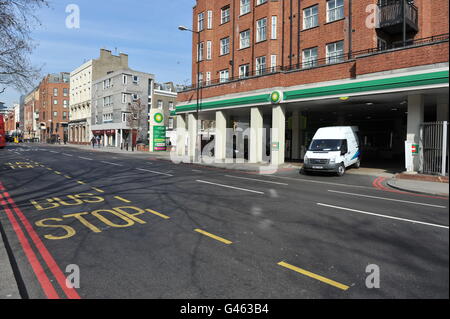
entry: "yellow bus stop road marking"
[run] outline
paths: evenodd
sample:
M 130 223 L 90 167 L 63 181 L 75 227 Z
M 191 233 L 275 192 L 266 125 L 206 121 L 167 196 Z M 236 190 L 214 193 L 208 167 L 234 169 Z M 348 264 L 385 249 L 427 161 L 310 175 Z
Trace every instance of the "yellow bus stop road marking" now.
M 92 187 L 92 189 L 99 193 L 104 193 L 104 191 L 98 188 Z
M 62 175 L 62 173 L 57 171 L 55 171 L 55 174 L 60 175 Z
M 63 176 L 68 179 L 72 179 L 73 178 L 67 175 Z
M 163 214 L 162 214 L 150 209 L 146 209 L 146 211 L 162 218 L 168 220 L 166 219 L 170 219 L 170 217 Z
M 279 262 L 278 265 L 289 269 L 309 277 L 320 281 L 340 289 L 345 291 L 349 289 L 350 287 L 337 282 L 319 275 L 310 272 L 284 262 Z
M 209 237 L 226 244 L 228 245 L 232 244 L 232 242 L 228 240 L 224 239 L 220 237 L 207 232 L 200 229 L 195 229 L 195 231 L 199 233 Z
M 113 197 L 123 202 L 127 203 L 131 203 L 131 201 L 125 199 L 119 196 L 117 196 Z

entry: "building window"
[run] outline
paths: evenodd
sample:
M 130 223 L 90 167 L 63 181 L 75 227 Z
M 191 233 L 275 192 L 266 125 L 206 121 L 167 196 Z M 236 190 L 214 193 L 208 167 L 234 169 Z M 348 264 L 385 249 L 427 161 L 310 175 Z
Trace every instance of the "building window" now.
M 106 89 L 111 87 L 111 79 L 106 79 L 108 80 L 104 80 L 103 83 L 103 89 Z
M 230 21 L 230 6 L 227 6 L 221 9 L 221 24 L 222 24 L 226 23 Z
M 202 41 L 200 44 L 199 42 L 198 49 L 198 61 L 202 61 L 203 60 L 203 56 L 204 44 Z
M 139 95 L 137 94 L 132 94 L 132 99 L 135 103 L 136 102 L 139 100 Z
M 264 18 L 257 21 L 257 29 L 256 38 L 256 42 L 260 42 L 265 40 L 267 39 L 266 35 L 267 29 L 267 18 Z
M 338 42 L 332 43 L 327 45 L 326 50 L 327 64 L 342 62 L 344 61 L 344 44 L 343 40 Z
M 127 122 L 127 117 L 128 113 L 122 113 L 122 121 L 123 123 Z
M 383 51 L 387 49 L 387 43 L 384 39 L 378 38 L 377 39 L 377 49 L 381 51 Z
M 211 83 L 211 72 L 206 72 L 206 85 L 210 85 Z
M 67 118 L 67 112 L 63 112 L 63 120 L 66 120 Z
M 169 102 L 169 111 L 174 111 L 175 110 L 174 106 L 174 102 L 170 101 Z
M 203 74 L 201 71 L 198 75 L 198 84 L 201 86 L 203 82 Z
M 64 108 L 68 108 L 69 104 L 69 100 L 63 100 L 63 106 Z
M 198 32 L 203 31 L 204 27 L 204 12 L 203 12 L 199 14 L 198 15 Z
M 318 26 L 318 4 L 314 6 L 310 7 L 303 10 L 303 29 L 307 29 L 312 28 Z
M 212 29 L 213 27 L 213 12 L 211 11 L 207 11 L 207 27 L 208 29 Z
M 264 56 L 262 57 L 260 57 L 256 58 L 256 75 L 261 75 L 265 73 L 266 65 L 266 57 Z
M 110 107 L 108 106 L 112 105 L 111 96 L 107 96 L 109 97 L 104 97 L 103 100 L 103 107 Z
M 122 94 L 122 102 L 123 104 L 127 103 L 127 94 L 123 93 Z
M 53 94 L 56 98 L 58 95 L 58 90 L 59 89 L 55 88 L 53 90 Z
M 270 65 L 271 72 L 276 72 L 277 68 L 277 55 L 271 55 L 271 67 Z
M 260 5 L 263 4 L 267 2 L 267 0 L 256 0 L 256 5 Z
M 245 78 L 250 76 L 250 65 L 248 64 L 244 64 L 246 65 L 241 65 L 239 68 L 239 78 Z
M 332 22 L 344 18 L 344 0 L 328 0 L 327 3 L 327 22 Z
M 169 118 L 168 123 L 168 127 L 169 129 L 173 129 L 174 127 L 174 120 L 173 118 Z
M 240 0 L 240 15 L 242 15 L 246 14 L 250 12 L 250 0 Z
M 303 59 L 303 68 L 308 68 L 317 66 L 318 54 L 318 48 L 316 47 L 314 48 L 312 48 L 303 50 L 302 61 Z
M 157 108 L 161 110 L 163 109 L 163 101 L 162 100 L 158 100 L 157 103 Z
M 58 112 L 56 111 L 54 111 L 53 114 L 54 117 L 57 117 L 58 116 Z
M 121 80 L 123 80 L 123 84 L 126 85 L 127 83 L 127 79 L 128 79 L 127 75 L 123 75 L 123 79 Z
M 207 60 L 211 60 L 212 58 L 212 41 L 207 41 L 207 54 L 206 58 Z
M 230 50 L 230 40 L 228 36 L 227 38 L 221 39 L 220 42 L 220 55 L 224 55 L 229 54 Z
M 240 49 L 242 49 L 250 47 L 250 30 L 247 30 L 240 33 Z
M 56 100 L 53 100 L 53 104 L 56 105 L 58 105 L 58 100 L 54 99 Z
M 229 70 L 227 69 L 228 70 L 224 70 L 220 71 L 220 83 L 223 83 L 228 81 L 229 79 Z
M 137 76 L 133 76 L 133 82 L 134 84 L 138 84 L 139 82 L 139 77 Z
M 272 40 L 276 40 L 277 38 L 277 16 L 272 16 L 271 31 L 271 38 Z
M 66 97 L 68 96 L 69 92 L 68 93 L 68 88 L 63 88 L 63 96 Z

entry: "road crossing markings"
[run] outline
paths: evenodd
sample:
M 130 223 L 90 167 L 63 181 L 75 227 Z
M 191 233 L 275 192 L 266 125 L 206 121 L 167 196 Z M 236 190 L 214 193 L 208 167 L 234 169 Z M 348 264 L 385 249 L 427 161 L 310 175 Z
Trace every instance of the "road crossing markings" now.
M 313 273 L 308 271 L 292 265 L 285 262 L 279 262 L 278 265 L 286 268 L 306 276 L 317 280 L 345 291 L 349 289 L 350 287 L 348 286 L 335 281 L 319 275 Z
M 401 200 L 396 199 L 388 198 L 359 194 L 343 192 L 340 191 L 328 190 L 328 192 L 340 194 L 355 196 L 360 197 L 370 198 L 383 200 L 390 201 L 405 203 L 417 205 L 427 206 L 431 207 L 440 208 L 446 209 L 448 207 L 437 205 L 435 205 L 417 202 Z
M 259 179 L 255 179 L 251 178 L 241 177 L 229 175 L 225 175 L 225 177 L 227 177 L 246 180 L 253 181 L 255 181 L 264 183 L 268 183 L 278 185 L 290 186 L 288 185 L 290 184 L 277 182 L 272 181 L 268 181 Z
M 316 204 L 320 206 L 326 207 L 353 212 L 361 214 L 369 215 L 383 218 L 396 220 L 406 222 L 417 224 L 420 224 L 428 226 L 436 227 L 440 228 L 449 229 L 449 226 L 435 224 L 417 221 L 415 220 L 406 219 L 392 216 L 373 213 L 358 210 L 347 208 L 330 205 L 319 203 Z
M 218 186 L 222 187 L 227 188 L 244 191 L 253 193 L 260 194 L 264 195 L 264 192 L 257 191 L 248 189 L 242 188 L 226 185 L 214 183 L 206 181 L 201 180 L 197 180 L 197 182 L 207 184 Z
M 139 168 L 135 168 L 140 171 L 148 172 L 156 174 L 161 175 L 172 177 L 173 177 L 173 175 L 166 173 L 159 172 L 145 169 Z
M 167 220 L 171 218 L 170 217 L 155 211 L 150 209 L 146 209 L 146 211 L 150 213 L 160 217 Z
M 230 245 L 232 244 L 232 242 L 223 238 L 210 233 L 202 230 L 200 229 L 195 229 L 195 232 L 199 233 L 208 237 L 212 238 L 225 244 Z
M 125 199 L 119 196 L 117 196 L 113 197 L 123 202 L 127 203 L 131 203 L 131 201 Z

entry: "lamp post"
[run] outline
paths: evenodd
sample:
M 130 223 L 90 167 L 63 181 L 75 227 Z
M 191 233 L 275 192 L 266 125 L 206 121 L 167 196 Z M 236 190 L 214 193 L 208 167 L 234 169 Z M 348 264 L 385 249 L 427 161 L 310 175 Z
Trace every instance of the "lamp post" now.
M 197 101 L 196 106 L 197 122 L 197 126 L 196 135 L 197 133 L 196 142 L 196 149 L 194 158 L 197 159 L 201 154 L 201 144 L 200 131 L 199 133 L 200 127 L 200 120 L 199 116 L 200 106 L 200 92 L 201 88 L 200 77 L 200 42 L 201 40 L 199 31 L 195 31 L 188 28 L 184 26 L 180 26 L 177 28 L 181 31 L 188 31 L 197 34 L 197 82 L 196 89 Z

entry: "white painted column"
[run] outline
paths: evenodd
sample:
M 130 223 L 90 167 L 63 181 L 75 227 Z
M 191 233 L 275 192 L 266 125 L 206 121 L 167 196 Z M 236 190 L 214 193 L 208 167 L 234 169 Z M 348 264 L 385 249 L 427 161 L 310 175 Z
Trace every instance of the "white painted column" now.
M 443 95 L 439 95 L 438 97 L 437 95 L 437 102 L 436 106 L 437 116 L 437 121 L 449 121 L 449 113 L 448 96 Z
M 216 114 L 215 140 L 215 152 L 214 150 L 215 158 L 216 163 L 222 163 L 226 158 L 226 153 L 227 131 L 227 117 L 224 111 L 217 111 Z
M 188 151 L 188 155 L 191 159 L 195 160 L 196 156 L 196 146 L 198 137 L 197 120 L 197 114 L 193 113 L 189 113 L 188 116 L 188 130 L 189 140 Z
M 283 164 L 285 160 L 285 128 L 286 124 L 285 123 L 286 119 L 285 114 L 285 106 L 279 105 L 273 106 L 272 115 L 272 134 L 271 157 L 271 165 L 278 166 Z M 273 147 L 276 145 L 278 146 L 278 150 Z
M 408 105 L 407 128 L 407 142 L 414 144 L 420 144 L 420 126 L 424 119 L 424 96 L 419 94 L 408 96 Z M 408 172 L 418 172 L 420 169 L 420 155 L 412 156 L 410 155 L 411 149 L 406 149 L 407 169 Z M 421 149 L 419 153 L 421 153 Z
M 117 148 L 119 147 L 118 140 L 118 131 L 116 128 L 114 137 L 115 139 L 115 147 Z
M 263 161 L 263 145 L 264 147 L 263 138 L 263 118 L 262 109 L 259 107 L 252 107 L 250 113 L 250 129 L 249 162 L 252 163 L 259 163 Z
M 300 146 L 301 148 L 300 142 L 301 144 L 300 135 L 301 131 L 300 118 L 300 114 L 299 110 L 295 110 L 293 111 L 292 122 L 292 156 L 293 160 L 299 160 L 300 158 Z
M 181 114 L 182 115 L 177 115 L 176 119 L 177 121 L 177 131 L 176 129 L 177 135 L 177 143 L 176 148 L 177 156 L 182 157 L 185 155 L 186 141 L 186 122 L 185 115 Z

